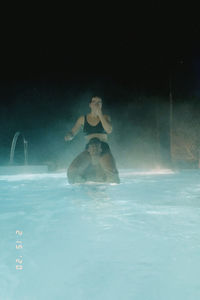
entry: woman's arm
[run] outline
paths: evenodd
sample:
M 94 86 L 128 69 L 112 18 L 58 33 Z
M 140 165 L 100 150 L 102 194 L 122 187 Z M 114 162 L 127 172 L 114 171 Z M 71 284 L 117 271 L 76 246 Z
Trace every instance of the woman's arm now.
M 83 127 L 84 123 L 84 116 L 80 116 L 82 117 L 79 117 L 74 126 L 71 130 L 72 131 L 68 132 L 66 136 L 64 137 L 65 141 L 69 141 L 73 139 L 74 137 L 79 131 L 82 125 Z
M 106 115 L 103 115 L 101 112 L 99 115 L 99 118 L 101 122 L 103 127 L 108 134 L 110 134 L 112 131 L 111 119 L 110 116 Z

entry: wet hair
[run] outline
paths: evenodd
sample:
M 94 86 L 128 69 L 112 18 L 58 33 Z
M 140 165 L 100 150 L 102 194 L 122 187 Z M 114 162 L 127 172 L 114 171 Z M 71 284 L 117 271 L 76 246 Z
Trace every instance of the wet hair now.
M 102 102 L 102 98 L 100 96 L 94 95 L 93 95 L 90 100 L 89 103 L 90 104 L 91 103 L 93 98 L 100 98 Z
M 91 138 L 88 144 L 88 146 L 94 144 L 101 144 L 101 143 L 100 139 L 96 138 L 92 138 L 92 140 Z

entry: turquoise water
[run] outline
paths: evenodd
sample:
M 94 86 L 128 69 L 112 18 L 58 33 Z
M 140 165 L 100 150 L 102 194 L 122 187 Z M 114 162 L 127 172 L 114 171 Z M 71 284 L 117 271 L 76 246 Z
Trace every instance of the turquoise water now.
M 196 300 L 200 298 L 200 174 L 198 170 L 193 171 L 171 172 L 167 170 L 149 171 L 120 170 L 121 185 L 113 185 L 94 184 L 86 185 L 68 185 L 65 173 L 33 175 L 0 176 L 0 231 L 1 235 L 0 248 L 0 300 L 98 300 Z

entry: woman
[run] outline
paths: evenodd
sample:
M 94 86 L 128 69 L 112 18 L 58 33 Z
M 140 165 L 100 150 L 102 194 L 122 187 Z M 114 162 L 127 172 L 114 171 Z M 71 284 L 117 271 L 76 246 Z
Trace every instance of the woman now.
M 97 179 L 93 181 L 102 181 L 118 183 L 120 182 L 114 158 L 110 150 L 109 146 L 107 142 L 108 138 L 107 136 L 112 132 L 112 127 L 111 122 L 109 116 L 102 113 L 102 99 L 96 96 L 91 99 L 89 105 L 91 112 L 84 116 L 79 117 L 79 118 L 72 129 L 65 137 L 65 141 L 69 141 L 73 139 L 82 126 L 84 132 L 87 143 L 84 151 L 75 158 L 69 167 L 67 172 L 69 184 L 70 183 L 84 182 L 88 180 L 88 178 L 86 174 L 90 174 L 91 179 L 91 165 L 93 168 L 93 173 L 95 178 L 95 174 Z

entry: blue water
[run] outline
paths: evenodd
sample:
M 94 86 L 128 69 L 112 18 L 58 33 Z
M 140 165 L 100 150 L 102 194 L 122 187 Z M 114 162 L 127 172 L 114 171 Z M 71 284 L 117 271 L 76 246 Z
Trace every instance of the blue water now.
M 159 170 L 150 172 L 129 170 L 120 170 L 121 185 L 92 184 L 88 185 L 68 185 L 65 173 L 33 175 L 0 176 L 0 280 L 0 300 L 122 300 L 200 300 L 200 171 L 196 170 L 192 171 L 172 172 Z M 16 245 L 22 247 L 16 250 Z

